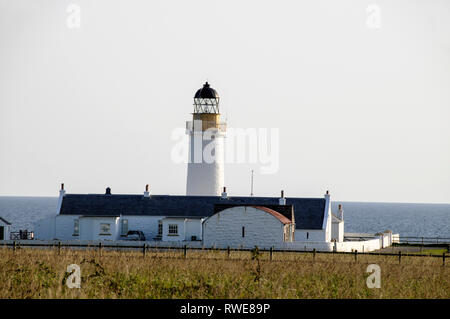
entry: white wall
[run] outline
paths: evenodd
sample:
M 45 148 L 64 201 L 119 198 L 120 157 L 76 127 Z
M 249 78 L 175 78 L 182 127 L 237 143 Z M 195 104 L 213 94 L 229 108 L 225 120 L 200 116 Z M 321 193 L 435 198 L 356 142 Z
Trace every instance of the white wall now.
M 247 248 L 252 248 L 257 245 L 260 248 L 269 248 L 273 246 L 277 246 L 283 243 L 284 225 L 274 216 L 264 211 L 251 207 L 244 207 L 240 206 L 227 209 L 211 216 L 204 221 L 203 226 L 203 243 L 205 247 L 210 247 L 214 246 L 218 248 L 225 248 L 228 246 L 236 248 L 240 247 Z M 242 227 L 245 227 L 245 236 L 242 238 Z
M 325 242 L 326 240 L 326 231 L 322 229 L 323 230 L 316 230 L 300 229 L 296 229 L 295 232 L 295 241 L 308 242 Z
M 73 236 L 74 232 L 74 220 L 80 218 L 80 215 L 57 215 L 55 218 L 55 229 L 54 238 L 58 239 L 59 240 L 66 240 L 79 239 L 78 236 Z M 80 228 L 81 230 L 81 225 Z
M 167 219 L 163 219 L 163 232 L 162 241 L 170 242 L 185 241 L 185 219 L 183 218 L 178 219 L 170 218 L 165 218 Z M 169 225 L 171 225 L 174 224 L 178 225 L 178 234 L 176 235 L 169 235 Z
M 378 238 L 369 240 L 363 241 L 335 242 L 303 242 L 297 241 L 290 243 L 286 243 L 276 248 L 290 250 L 304 250 L 311 251 L 315 249 L 318 251 L 332 251 L 336 249 L 337 252 L 351 252 L 356 250 L 359 252 L 368 252 L 380 249 L 381 247 L 381 240 Z
M 37 221 L 34 227 L 34 238 L 38 240 L 53 240 L 55 237 L 55 216 L 53 216 Z
M 164 216 L 144 216 L 128 215 L 124 215 L 120 218 L 128 220 L 128 230 L 138 230 L 143 232 L 145 236 L 146 240 L 153 240 L 158 234 L 158 222 L 164 218 Z M 120 232 L 120 227 L 119 230 Z
M 79 222 L 80 236 L 79 240 L 115 240 L 119 239 L 120 235 L 119 223 L 120 217 L 81 217 Z M 110 224 L 110 230 L 109 235 L 102 235 L 100 231 L 102 223 Z
M 337 222 L 333 221 L 332 224 L 332 232 L 331 239 L 339 242 L 343 242 L 344 240 L 344 222 Z
M 87 240 L 95 240 L 98 232 L 95 225 L 86 221 L 88 219 L 93 217 L 81 218 L 80 215 L 59 215 L 40 220 L 35 225 L 35 238 L 41 240 L 52 240 L 54 239 L 67 241 L 68 240 L 81 240 L 81 236 Z M 115 231 L 115 240 L 120 240 L 121 230 L 121 219 L 128 219 L 128 230 L 138 230 L 143 232 L 147 241 L 154 240 L 158 233 L 158 226 L 159 220 L 163 220 L 166 216 L 149 216 L 123 215 L 118 221 L 114 223 L 117 228 Z M 201 240 L 202 236 L 202 228 L 200 219 L 188 219 L 186 232 L 181 239 L 177 238 L 175 240 L 190 240 L 193 235 Z M 74 219 L 80 219 L 79 230 L 80 228 L 80 236 L 73 236 Z M 184 230 L 184 225 L 178 230 Z M 184 224 L 184 217 L 182 220 Z
M 203 219 L 186 219 L 185 228 L 185 239 L 186 241 L 190 241 L 192 240 L 192 236 L 196 236 L 198 240 L 202 240 L 202 225 Z

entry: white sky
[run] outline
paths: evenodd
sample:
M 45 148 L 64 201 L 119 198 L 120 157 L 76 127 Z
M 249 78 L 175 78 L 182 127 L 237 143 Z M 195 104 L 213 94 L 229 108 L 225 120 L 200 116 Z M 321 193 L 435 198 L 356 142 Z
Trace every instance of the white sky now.
M 113 193 L 142 193 L 147 182 L 155 194 L 185 194 L 186 165 L 172 163 L 170 156 L 172 147 L 171 134 L 176 127 L 183 127 L 191 115 L 194 92 L 207 80 L 220 93 L 222 109 L 226 111 L 229 127 L 280 128 L 280 169 L 276 175 L 260 175 L 256 164 L 228 164 L 224 175 L 229 195 L 248 195 L 250 191 L 250 170 L 255 169 L 255 195 L 277 196 L 282 188 L 287 196 L 321 197 L 328 188 L 334 201 L 450 202 L 450 2 L 446 0 L 332 1 L 263 1 L 259 0 L 183 1 L 120 1 L 0 0 L 0 195 L 55 196 L 62 181 L 69 193 L 103 193 L 106 186 L 110 186 Z M 381 9 L 381 29 L 366 28 L 366 7 L 375 2 Z M 81 29 L 67 29 L 67 7 L 71 2 L 81 6 Z

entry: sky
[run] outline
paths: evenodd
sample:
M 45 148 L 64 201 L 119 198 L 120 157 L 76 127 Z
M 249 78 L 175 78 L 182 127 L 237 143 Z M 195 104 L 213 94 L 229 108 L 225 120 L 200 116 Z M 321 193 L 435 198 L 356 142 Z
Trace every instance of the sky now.
M 108 185 L 113 193 L 140 194 L 148 183 L 153 194 L 185 194 L 187 165 L 172 161 L 173 132 L 191 118 L 194 92 L 207 80 L 221 97 L 221 112 L 229 128 L 274 128 L 279 130 L 279 167 L 275 173 L 262 174 L 259 163 L 225 163 L 225 182 L 229 195 L 250 195 L 251 170 L 255 170 L 254 191 L 255 196 L 278 196 L 282 188 L 287 197 L 321 197 L 329 189 L 333 200 L 350 201 L 450 203 L 450 2 L 445 0 L 334 1 L 196 0 L 189 1 L 87 0 L 0 0 L 0 196 L 57 196 L 60 183 L 64 182 L 67 193 L 103 193 Z

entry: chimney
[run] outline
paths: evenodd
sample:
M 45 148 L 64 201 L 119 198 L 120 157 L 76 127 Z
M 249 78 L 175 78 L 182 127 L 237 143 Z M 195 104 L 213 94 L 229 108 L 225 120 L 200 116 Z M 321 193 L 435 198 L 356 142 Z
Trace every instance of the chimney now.
M 65 195 L 64 184 L 65 183 L 61 183 L 60 196 L 61 197 L 63 197 Z
M 149 186 L 150 185 L 146 184 L 144 195 L 144 197 L 150 197 Z
M 329 199 L 330 197 L 329 189 L 328 191 L 327 189 L 325 196 L 324 194 L 325 199 Z
M 63 197 L 65 196 L 64 183 L 61 183 L 61 188 L 59 192 L 60 195 L 59 196 L 57 210 L 57 215 L 59 215 L 61 211 L 62 201 L 63 203 Z
M 105 195 L 111 195 L 111 189 L 112 188 L 108 187 L 106 189 Z
M 279 199 L 279 205 L 286 205 L 286 198 L 284 196 L 284 190 L 281 190 L 281 197 Z
M 227 199 L 227 196 L 226 187 L 223 187 L 222 197 L 223 199 Z
M 343 208 L 341 204 L 339 204 L 338 207 L 338 216 L 343 222 L 344 218 L 344 212 Z

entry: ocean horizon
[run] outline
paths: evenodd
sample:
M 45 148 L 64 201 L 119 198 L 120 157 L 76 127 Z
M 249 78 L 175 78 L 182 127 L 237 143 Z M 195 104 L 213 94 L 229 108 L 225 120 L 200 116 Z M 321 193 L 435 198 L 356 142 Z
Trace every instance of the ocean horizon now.
M 431 237 L 450 238 L 450 204 L 403 203 L 381 202 L 358 202 L 336 201 L 332 203 L 332 211 L 336 212 L 339 204 L 343 204 L 345 227 L 345 233 L 375 233 L 390 230 L 403 236 Z M 0 196 L 0 216 L 12 224 L 12 231 L 24 230 L 33 231 L 35 223 L 39 220 L 56 214 L 58 197 L 34 197 L 12 196 Z

